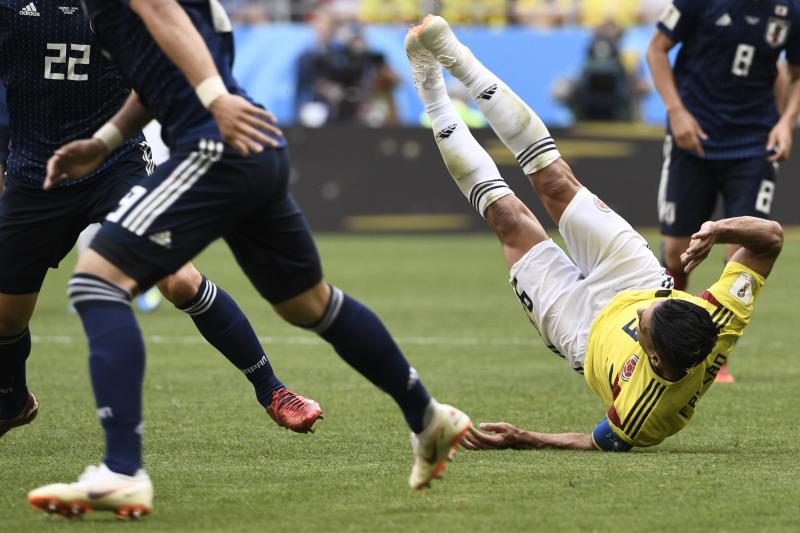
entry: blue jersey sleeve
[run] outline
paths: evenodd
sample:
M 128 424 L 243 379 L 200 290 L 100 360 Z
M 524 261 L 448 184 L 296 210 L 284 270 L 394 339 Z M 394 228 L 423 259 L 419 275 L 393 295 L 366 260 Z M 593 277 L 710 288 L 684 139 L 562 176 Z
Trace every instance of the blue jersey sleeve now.
M 604 451 L 629 451 L 633 446 L 617 435 L 611 426 L 608 418 L 604 418 L 597 426 L 592 433 L 592 440 L 597 448 Z
M 800 16 L 794 18 L 795 19 L 791 27 L 789 37 L 785 49 L 786 59 L 789 64 L 795 67 L 800 67 L 800 26 Z
M 673 0 L 673 2 L 665 8 L 660 17 L 657 26 L 660 31 L 676 42 L 682 41 L 695 29 L 700 18 L 701 11 L 704 3 L 697 0 Z
M 8 154 L 9 136 L 10 138 L 9 129 L 9 120 L 6 102 L 5 90 L 1 84 L 0 87 L 0 163 L 5 167 Z

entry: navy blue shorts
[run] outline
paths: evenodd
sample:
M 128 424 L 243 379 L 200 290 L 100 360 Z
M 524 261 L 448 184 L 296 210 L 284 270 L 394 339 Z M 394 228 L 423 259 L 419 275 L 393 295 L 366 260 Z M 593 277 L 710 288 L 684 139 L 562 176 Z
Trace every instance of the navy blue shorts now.
M 664 149 L 665 156 L 659 191 L 659 217 L 662 234 L 677 237 L 691 236 L 702 224 L 713 216 L 719 195 L 723 198 L 724 216 L 729 217 L 742 216 L 769 217 L 774 195 L 777 172 L 777 166 L 764 157 L 724 160 L 701 159 L 673 144 L 672 139 L 668 136 Z
M 13 179 L 7 180 L 5 192 L 0 197 L 0 293 L 11 294 L 25 294 L 39 292 L 48 268 L 57 268 L 60 262 L 69 252 L 86 225 L 101 221 L 135 183 L 146 177 L 146 164 L 142 154 L 138 150 L 87 182 L 44 192 L 39 186 L 19 182 Z
M 110 214 L 90 246 L 137 282 L 140 289 L 144 290 L 190 261 L 217 238 L 224 238 L 242 269 L 263 297 L 274 304 L 287 300 L 316 285 L 322 278 L 320 259 L 307 222 L 288 190 L 290 168 L 287 150 L 269 150 L 243 158 L 217 141 L 200 141 L 197 150 L 178 150 L 148 178 L 131 188 L 116 210 Z

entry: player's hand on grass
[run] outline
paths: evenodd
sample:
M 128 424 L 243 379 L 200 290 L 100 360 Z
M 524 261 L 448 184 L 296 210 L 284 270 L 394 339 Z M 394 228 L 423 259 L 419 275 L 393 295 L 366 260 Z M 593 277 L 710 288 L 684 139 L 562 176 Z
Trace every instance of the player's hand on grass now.
M 787 121 L 782 119 L 772 129 L 768 137 L 767 150 L 773 153 L 769 156 L 769 161 L 776 162 L 787 160 L 790 154 L 792 146 L 792 125 Z
M 708 136 L 701 127 L 697 121 L 690 112 L 683 107 L 669 113 L 669 118 L 670 128 L 674 139 L 678 146 L 683 149 L 692 152 L 701 157 L 705 154 L 702 145 L 702 141 L 707 140 Z
M 209 106 L 209 110 L 214 117 L 225 142 L 238 151 L 243 157 L 247 157 L 251 152 L 260 153 L 265 146 L 269 148 L 276 148 L 279 142 L 275 139 L 283 136 L 282 130 L 275 126 L 276 120 L 274 116 L 266 110 L 254 105 L 241 96 L 230 94 L 226 94 L 216 98 Z
M 685 252 L 681 255 L 681 261 L 686 273 L 690 272 L 706 258 L 716 242 L 716 229 L 715 222 L 711 221 L 707 221 L 701 227 L 699 231 L 692 235 L 689 246 Z
M 518 442 L 518 437 L 520 430 L 511 424 L 504 422 L 497 423 L 483 423 L 479 425 L 479 428 L 471 427 L 469 431 L 461 440 L 461 445 L 465 448 L 471 450 L 486 450 L 514 448 Z
M 47 190 L 51 189 L 61 182 L 67 180 L 80 178 L 89 174 L 98 168 L 109 154 L 106 144 L 95 138 L 72 141 L 58 149 L 48 161 L 47 168 L 47 174 L 43 188 Z

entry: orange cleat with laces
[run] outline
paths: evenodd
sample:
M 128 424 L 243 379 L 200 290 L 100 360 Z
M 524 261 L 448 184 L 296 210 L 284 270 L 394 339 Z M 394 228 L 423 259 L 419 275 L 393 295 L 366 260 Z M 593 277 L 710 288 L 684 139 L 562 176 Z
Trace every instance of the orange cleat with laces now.
M 266 409 L 268 414 L 278 425 L 299 433 L 314 432 L 314 425 L 317 420 L 323 419 L 323 412 L 319 404 L 315 401 L 296 394 L 283 387 L 274 392 L 272 401 Z

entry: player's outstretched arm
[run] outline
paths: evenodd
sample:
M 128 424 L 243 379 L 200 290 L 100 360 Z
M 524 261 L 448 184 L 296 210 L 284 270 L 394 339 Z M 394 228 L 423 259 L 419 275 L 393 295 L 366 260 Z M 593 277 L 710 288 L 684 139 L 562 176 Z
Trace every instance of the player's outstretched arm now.
M 731 257 L 731 261 L 742 264 L 764 277 L 768 276 L 782 248 L 783 242 L 783 230 L 779 223 L 759 218 L 746 216 L 707 222 L 703 224 L 700 230 L 692 236 L 689 247 L 681 257 L 682 263 L 687 274 L 705 259 L 715 243 L 738 245 L 742 247 Z
M 558 434 L 542 433 L 523 430 L 505 422 L 498 423 L 481 423 L 478 428 L 471 428 L 470 432 L 462 439 L 461 444 L 464 448 L 471 450 L 520 449 L 539 449 L 550 448 L 593 451 L 597 449 L 592 440 L 592 435 L 580 433 L 568 433 Z
M 131 0 L 130 7 L 143 21 L 155 41 L 172 62 L 182 71 L 204 105 L 214 116 L 225 142 L 245 156 L 252 152 L 261 152 L 263 146 L 276 147 L 278 142 L 262 132 L 267 132 L 276 137 L 282 137 L 282 132 L 275 125 L 275 117 L 267 111 L 252 104 L 242 97 L 229 94 L 204 40 L 182 7 L 174 0 Z
M 77 179 L 93 172 L 118 146 L 141 130 L 152 118 L 147 109 L 143 106 L 136 93 L 132 92 L 118 112 L 94 134 L 93 138 L 74 141 L 59 148 L 49 160 L 47 167 L 47 174 L 43 187 L 47 190 L 51 189 L 63 180 Z
M 692 114 L 686 109 L 678 92 L 669 58 L 667 53 L 677 44 L 672 39 L 657 29 L 647 49 L 647 61 L 650 68 L 654 84 L 662 99 L 667 110 L 672 134 L 678 146 L 683 149 L 693 152 L 700 156 L 704 154 L 701 141 L 708 139 L 707 135 Z

